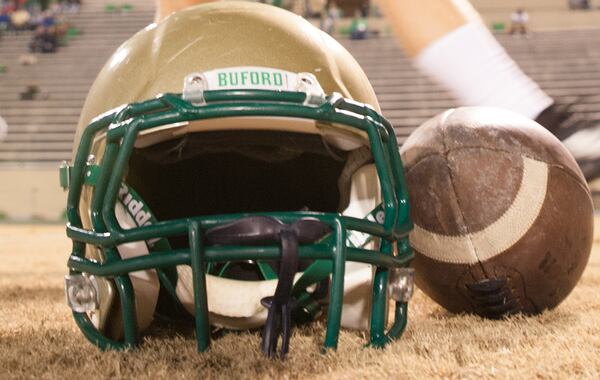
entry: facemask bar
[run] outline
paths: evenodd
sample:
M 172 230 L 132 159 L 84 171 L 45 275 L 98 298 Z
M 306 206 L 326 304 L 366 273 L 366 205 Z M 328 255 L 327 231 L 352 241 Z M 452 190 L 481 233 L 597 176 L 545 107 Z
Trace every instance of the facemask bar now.
M 370 344 L 379 347 L 400 336 L 406 326 L 407 300 L 396 301 L 396 319 L 391 329 L 385 333 L 388 268 L 402 268 L 408 265 L 413 256 L 408 241 L 408 233 L 412 228 L 408 205 L 408 196 L 396 138 L 392 126 L 370 106 L 342 98 L 339 94 L 332 95 L 317 105 L 306 105 L 306 94 L 299 92 L 256 90 L 222 90 L 204 92 L 205 104 L 196 107 L 175 94 L 163 94 L 155 99 L 122 107 L 96 118 L 83 132 L 71 172 L 67 210 L 67 234 L 73 241 L 73 250 L 68 263 L 71 277 L 82 273 L 113 278 L 118 292 L 123 315 L 124 339 L 120 342 L 109 339 L 96 329 L 86 313 L 72 312 L 77 324 L 89 340 L 103 349 L 124 349 L 138 345 L 134 292 L 128 273 L 143 270 L 188 265 L 192 267 L 195 302 L 196 333 L 199 352 L 208 349 L 210 342 L 205 276 L 204 268 L 207 263 L 242 260 L 279 260 L 279 246 L 245 246 L 223 247 L 202 245 L 203 231 L 249 215 L 206 216 L 159 222 L 155 224 L 126 230 L 120 227 L 114 212 L 119 187 L 139 131 L 177 122 L 224 117 L 233 114 L 237 116 L 296 117 L 346 125 L 367 132 L 381 187 L 385 217 L 383 224 L 333 213 L 303 212 L 260 213 L 290 223 L 303 217 L 316 218 L 328 225 L 333 231 L 329 239 L 299 247 L 301 259 L 322 260 L 331 264 L 326 270 L 322 267 L 304 275 L 294 288 L 306 287 L 331 273 L 332 277 L 324 348 L 336 348 L 340 328 L 345 264 L 347 260 L 366 263 L 376 266 L 371 317 Z M 100 165 L 91 206 L 92 230 L 84 229 L 79 212 L 79 205 L 87 171 L 86 163 L 94 138 L 106 130 L 106 146 Z M 190 249 L 164 251 L 124 260 L 120 258 L 116 246 L 128 242 L 175 236 L 188 235 Z M 381 239 L 380 251 L 348 247 L 346 241 L 348 230 L 363 232 Z M 99 263 L 85 258 L 86 243 L 102 248 L 106 258 L 105 262 Z

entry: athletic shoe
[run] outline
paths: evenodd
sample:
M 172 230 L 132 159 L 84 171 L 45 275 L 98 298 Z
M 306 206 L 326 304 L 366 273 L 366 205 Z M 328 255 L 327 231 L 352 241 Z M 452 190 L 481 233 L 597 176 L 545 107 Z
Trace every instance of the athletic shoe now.
M 566 105 L 559 105 L 555 103 L 544 110 L 536 119 L 537 122 L 546 128 L 561 140 L 574 157 L 579 165 L 585 177 L 588 182 L 600 177 L 600 120 L 591 120 L 587 118 L 581 113 L 571 110 L 575 103 Z

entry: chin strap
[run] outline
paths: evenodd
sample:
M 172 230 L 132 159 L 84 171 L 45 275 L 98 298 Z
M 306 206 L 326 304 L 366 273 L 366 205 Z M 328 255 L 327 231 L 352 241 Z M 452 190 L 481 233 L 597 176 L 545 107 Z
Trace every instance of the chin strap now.
M 294 305 L 294 301 L 291 294 L 294 277 L 298 269 L 299 256 L 298 253 L 298 238 L 295 232 L 287 225 L 280 233 L 281 255 L 280 267 L 277 286 L 274 295 L 270 297 L 266 297 L 261 300 L 262 305 L 268 309 L 268 315 L 263 331 L 261 347 L 264 354 L 269 357 L 275 357 L 278 341 L 280 334 L 282 338 L 281 357 L 285 357 L 289 349 L 289 342 L 291 335 L 291 316 Z
M 298 270 L 299 258 L 298 245 L 303 244 L 314 243 L 330 232 L 330 228 L 325 224 L 317 219 L 303 218 L 291 224 L 286 224 L 275 218 L 259 216 L 254 216 L 241 219 L 231 223 L 213 228 L 207 231 L 206 238 L 210 244 L 227 245 L 259 245 L 279 243 L 281 248 L 281 259 L 276 290 L 274 296 L 262 298 L 261 302 L 264 307 L 268 309 L 268 315 L 263 331 L 261 347 L 264 354 L 269 357 L 275 357 L 280 335 L 282 341 L 280 357 L 284 358 L 289 349 L 292 325 L 292 312 L 295 306 L 295 301 L 292 296 L 294 277 Z

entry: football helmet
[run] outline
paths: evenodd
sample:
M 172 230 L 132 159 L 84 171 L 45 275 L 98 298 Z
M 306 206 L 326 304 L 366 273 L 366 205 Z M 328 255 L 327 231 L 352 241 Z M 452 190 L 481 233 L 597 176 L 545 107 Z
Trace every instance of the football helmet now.
M 381 346 L 402 334 L 407 320 L 407 303 L 412 291 L 413 273 L 407 266 L 413 257 L 406 237 L 411 228 L 403 171 L 393 127 L 380 114 L 372 87 L 358 64 L 341 45 L 303 19 L 284 10 L 263 4 L 240 2 L 220 2 L 188 8 L 142 30 L 123 44 L 106 63 L 91 89 L 81 114 L 72 162 L 61 166 L 61 182 L 68 189 L 67 234 L 73 241 L 66 280 L 67 299 L 77 323 L 87 338 L 101 348 L 121 349 L 137 345 L 139 335 L 154 319 L 186 314 L 195 324 L 199 352 L 209 348 L 211 325 L 230 329 L 263 328 L 262 350 L 273 357 L 281 340 L 281 356 L 287 351 L 292 324 L 327 314 L 325 348 L 336 348 L 340 326 L 370 330 L 370 345 Z M 389 296 L 395 301 L 394 325 L 386 332 Z

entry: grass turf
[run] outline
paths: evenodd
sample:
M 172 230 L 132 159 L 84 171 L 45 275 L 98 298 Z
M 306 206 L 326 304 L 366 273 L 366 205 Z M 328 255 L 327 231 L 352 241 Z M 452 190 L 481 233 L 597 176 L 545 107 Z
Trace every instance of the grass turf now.
M 145 338 L 142 348 L 127 353 L 102 352 L 86 341 L 76 327 L 65 303 L 62 286 L 66 260 L 70 247 L 62 226 L 22 226 L 0 225 L 0 378 L 185 378 L 448 378 L 600 378 L 600 232 L 596 231 L 594 249 L 588 266 L 580 282 L 569 298 L 557 308 L 535 317 L 516 316 L 502 321 L 491 321 L 468 315 L 454 315 L 446 312 L 418 291 L 409 307 L 409 326 L 402 339 L 383 350 L 362 348 L 366 338 L 360 333 L 344 331 L 341 335 L 338 351 L 323 355 L 318 352 L 325 332 L 322 323 L 295 329 L 289 358 L 284 362 L 264 359 L 259 351 L 259 335 L 255 333 L 229 333 L 213 341 L 210 352 L 200 354 L 195 351 L 195 341 L 192 334 L 170 334 L 167 329 L 155 328 L 153 334 Z

